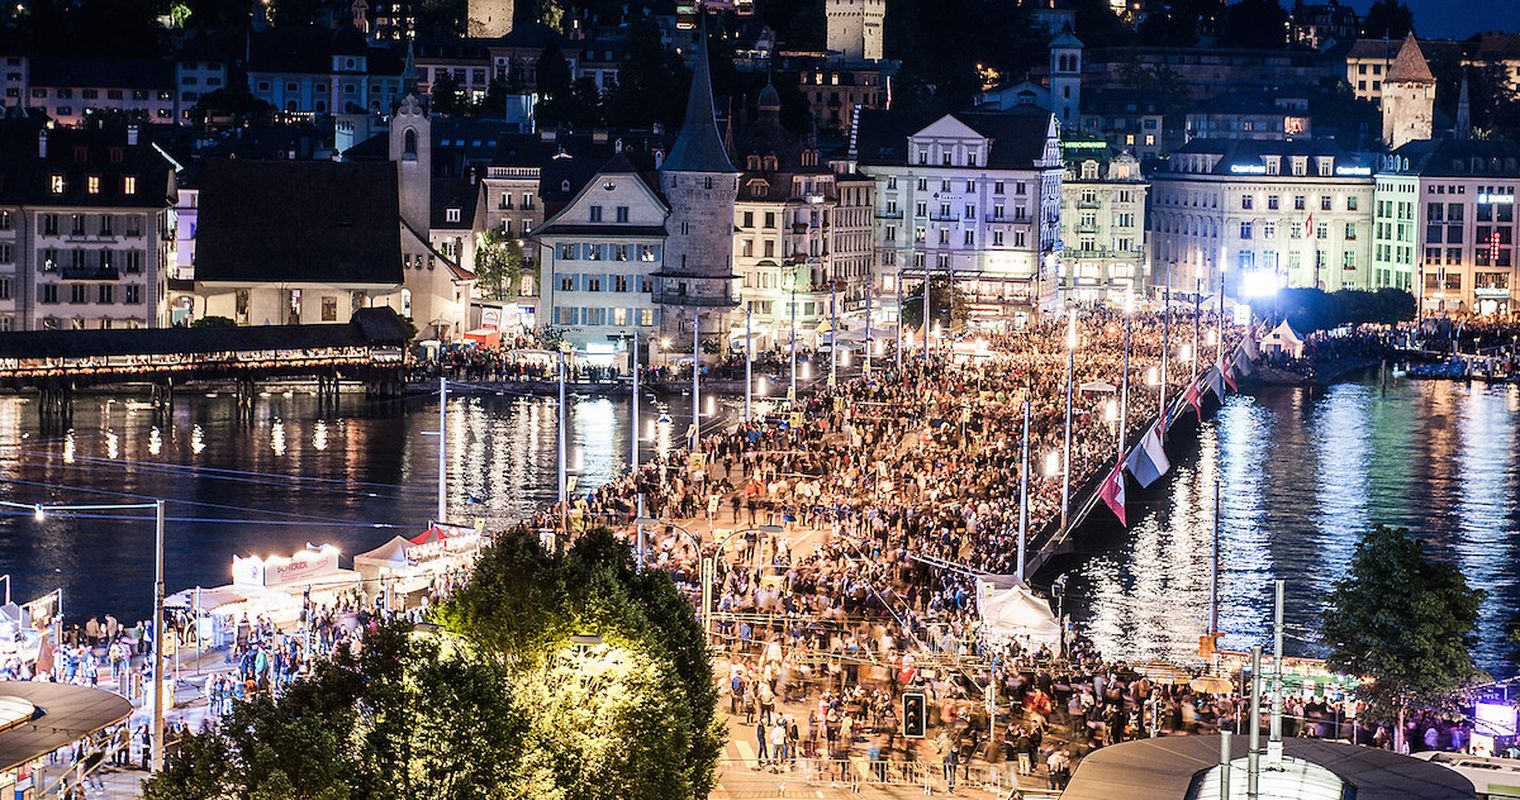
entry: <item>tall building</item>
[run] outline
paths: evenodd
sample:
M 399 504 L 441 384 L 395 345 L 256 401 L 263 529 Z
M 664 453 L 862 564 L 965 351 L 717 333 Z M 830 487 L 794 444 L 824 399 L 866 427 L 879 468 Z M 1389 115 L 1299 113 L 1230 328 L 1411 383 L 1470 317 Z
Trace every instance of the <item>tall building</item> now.
M 1230 295 L 1262 293 L 1281 287 L 1319 287 L 1331 292 L 1342 288 L 1371 289 L 1398 284 L 1378 282 L 1371 268 L 1372 169 L 1327 140 L 1266 141 L 1197 139 L 1173 152 L 1167 169 L 1153 175 L 1150 217 L 1153 277 L 1167 271 L 1174 287 L 1191 290 L 1197 280 L 1205 287 L 1217 285 L 1224 266 Z
M 48 129 L 30 120 L 0 120 L 0 330 L 36 330 L 161 327 L 168 325 L 167 282 L 176 257 L 173 211 L 176 200 L 176 166 L 133 125 L 124 129 Z
M 752 313 L 751 330 L 762 345 L 787 342 L 793 322 L 809 345 L 820 322 L 863 306 L 867 283 L 873 275 L 874 243 L 871 231 L 874 183 L 860 175 L 838 175 L 821 161 L 817 145 L 789 134 L 780 123 L 780 94 L 769 84 L 760 94 L 756 119 L 742 130 L 735 144 L 735 154 L 743 166 L 735 214 L 735 267 L 740 276 L 745 307 Z
M 1520 184 L 1520 143 L 1498 140 L 1459 140 L 1413 141 L 1382 159 L 1376 176 L 1375 265 L 1381 285 L 1394 285 L 1417 293 L 1423 315 L 1511 315 L 1515 312 L 1516 260 L 1515 211 L 1516 191 Z
M 886 11 L 886 0 L 826 0 L 825 9 L 827 28 L 826 45 L 828 50 L 839 55 L 842 60 L 848 63 L 857 63 L 865 61 L 880 61 L 883 57 L 883 30 Z
M 1050 77 L 1049 86 L 1052 109 L 1064 128 L 1073 129 L 1077 127 L 1081 118 L 1081 94 L 1083 50 L 1084 44 L 1067 28 L 1055 37 L 1050 44 Z
M 467 35 L 476 38 L 498 38 L 504 36 L 512 30 L 515 4 L 514 0 L 467 0 Z
M 1127 151 L 1114 155 L 1106 141 L 1094 138 L 1074 138 L 1062 140 L 1066 169 L 1061 185 L 1062 209 L 1060 217 L 1063 247 L 1061 261 L 1062 301 L 1122 303 L 1128 291 L 1144 295 L 1148 275 L 1145 214 L 1148 185 L 1142 174 L 1139 161 Z
M 727 331 L 727 313 L 739 304 L 733 265 L 733 222 L 739 171 L 732 165 L 717 127 L 705 39 L 700 36 L 686 112 L 680 134 L 658 168 L 661 191 L 670 209 L 664 263 L 656 278 L 656 302 L 662 306 L 661 332 L 671 338 L 687 338 L 699 313 L 703 318 L 702 331 Z
M 1418 42 L 1411 32 L 1403 43 L 1383 82 L 1382 97 L 1383 142 L 1389 150 L 1397 149 L 1410 141 L 1431 139 L 1433 129 L 1436 82 Z
M 855 157 L 860 171 L 876 181 L 876 215 L 881 271 L 910 280 L 932 273 L 953 278 L 957 292 L 966 299 L 973 322 L 998 323 L 1023 318 L 1055 304 L 1062 172 L 1058 125 L 1050 113 L 1028 108 L 1019 112 L 946 114 L 938 116 L 886 111 L 861 112 L 855 143 Z

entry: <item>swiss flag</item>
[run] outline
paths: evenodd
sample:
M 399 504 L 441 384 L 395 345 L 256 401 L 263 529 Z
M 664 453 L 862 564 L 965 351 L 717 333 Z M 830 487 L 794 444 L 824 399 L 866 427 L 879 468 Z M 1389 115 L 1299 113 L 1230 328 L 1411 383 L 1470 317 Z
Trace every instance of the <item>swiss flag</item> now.
M 1110 509 L 1115 513 L 1121 524 L 1127 527 L 1123 465 L 1122 460 L 1114 468 L 1101 486 L 1099 494 L 1101 498 Z
M 1184 399 L 1194 407 L 1197 416 L 1200 423 L 1202 422 L 1201 413 L 1201 401 L 1202 393 L 1199 388 L 1198 381 L 1195 380 L 1189 384 L 1184 394 Z
M 1239 392 L 1238 384 L 1233 372 L 1233 368 L 1222 355 L 1217 364 L 1217 368 L 1221 375 L 1232 391 Z

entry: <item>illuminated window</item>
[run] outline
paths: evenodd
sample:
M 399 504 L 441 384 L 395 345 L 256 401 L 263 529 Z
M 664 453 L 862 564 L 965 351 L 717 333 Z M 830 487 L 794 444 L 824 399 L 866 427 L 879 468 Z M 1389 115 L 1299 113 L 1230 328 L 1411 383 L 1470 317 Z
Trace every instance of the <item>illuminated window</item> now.
M 53 194 L 62 194 L 65 188 L 64 177 L 60 174 L 55 174 L 50 177 L 50 189 Z
M 125 176 L 123 179 L 123 192 L 126 194 L 131 195 L 135 194 L 136 190 L 137 180 L 135 176 Z
M 99 194 L 100 190 L 100 178 L 97 176 L 88 176 L 86 179 L 86 190 L 88 194 Z

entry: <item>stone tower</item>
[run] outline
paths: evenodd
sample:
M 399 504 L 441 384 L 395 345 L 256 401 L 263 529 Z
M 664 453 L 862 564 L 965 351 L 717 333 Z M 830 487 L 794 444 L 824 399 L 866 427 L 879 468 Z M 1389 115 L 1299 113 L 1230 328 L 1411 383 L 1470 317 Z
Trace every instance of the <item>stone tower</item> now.
M 660 187 L 670 208 L 663 264 L 657 276 L 656 300 L 661 306 L 661 333 L 678 341 L 690 341 L 694 316 L 700 312 L 703 334 L 728 331 L 727 312 L 737 306 L 738 298 L 733 270 L 733 227 L 739 172 L 731 163 L 717 126 L 703 25 L 697 49 L 686 113 L 679 135 L 659 168 Z
M 400 195 L 400 214 L 404 223 L 426 239 L 430 227 L 431 187 L 430 129 L 431 123 L 427 110 L 417 95 L 408 93 L 391 116 L 389 132 L 389 157 L 397 166 L 398 183 Z
M 481 38 L 496 38 L 504 36 L 512 30 L 515 0 L 467 0 L 467 36 Z
M 1067 25 L 1050 43 L 1050 80 L 1051 108 L 1064 130 L 1076 130 L 1080 123 L 1081 75 L 1084 46 Z
M 828 50 L 838 52 L 845 62 L 880 61 L 883 57 L 883 29 L 886 12 L 885 0 L 826 0 L 826 45 Z
M 1406 39 L 1388 70 L 1382 86 L 1383 143 L 1389 150 L 1396 149 L 1411 141 L 1432 139 L 1436 81 L 1412 32 Z

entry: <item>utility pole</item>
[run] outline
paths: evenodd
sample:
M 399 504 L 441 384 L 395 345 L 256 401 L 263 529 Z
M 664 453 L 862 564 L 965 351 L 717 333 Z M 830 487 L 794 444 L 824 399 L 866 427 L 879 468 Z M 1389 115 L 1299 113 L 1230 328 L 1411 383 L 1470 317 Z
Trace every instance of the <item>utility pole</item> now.
M 690 453 L 696 454 L 700 438 L 700 310 L 693 314 L 693 351 L 692 386 L 692 431 L 690 445 Z
M 446 493 L 447 473 L 446 418 L 447 390 L 447 379 L 440 376 L 439 383 L 439 434 L 437 489 L 437 521 L 441 523 L 446 521 L 447 510 Z
M 165 502 L 160 499 L 154 501 L 155 517 L 155 572 L 153 618 L 153 694 L 154 702 L 151 738 L 152 749 L 151 760 L 154 774 L 160 772 L 164 764 L 165 727 L 164 692 L 164 647 L 165 557 Z
M 752 392 L 753 388 L 752 371 L 752 361 L 753 343 L 751 321 L 752 314 L 750 304 L 746 301 L 745 314 L 745 389 L 744 420 L 746 424 L 752 422 Z
M 632 380 L 630 438 L 630 473 L 637 472 L 639 465 L 640 384 L 638 358 L 638 332 L 636 328 L 633 333 L 632 346 L 629 352 L 632 375 Z
M 1282 725 L 1283 705 L 1283 655 L 1284 633 L 1284 597 L 1285 581 L 1280 579 L 1275 581 L 1274 667 L 1272 690 L 1269 739 L 1267 749 L 1267 764 L 1269 768 L 1275 768 L 1281 765 L 1283 754 Z
M 1252 647 L 1252 681 L 1250 701 L 1250 713 L 1248 733 L 1249 748 L 1247 766 L 1247 800 L 1259 800 L 1259 785 L 1260 763 L 1259 743 L 1260 735 L 1259 728 L 1261 681 L 1260 677 L 1261 665 L 1261 648 L 1259 644 Z

